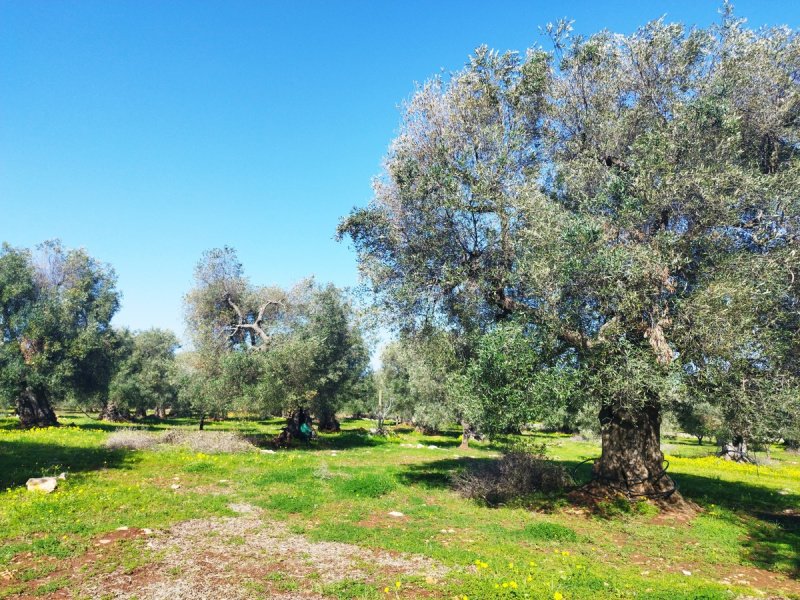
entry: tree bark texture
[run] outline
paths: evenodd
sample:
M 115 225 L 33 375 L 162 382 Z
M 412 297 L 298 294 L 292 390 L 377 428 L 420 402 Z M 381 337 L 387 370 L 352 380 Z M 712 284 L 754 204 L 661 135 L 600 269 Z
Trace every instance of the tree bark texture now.
M 655 402 L 649 402 L 641 408 L 627 408 L 607 405 L 602 407 L 600 412 L 602 451 L 600 459 L 594 463 L 592 487 L 614 493 L 619 492 L 629 497 L 668 498 L 680 498 L 673 482 L 666 473 L 663 455 L 660 448 L 660 406 Z
M 43 389 L 37 390 L 27 388 L 17 397 L 16 404 L 16 412 L 20 420 L 20 426 L 24 428 L 56 426 L 58 423 L 57 418 L 47 396 L 47 394 Z
M 328 411 L 322 411 L 317 414 L 318 426 L 318 430 L 331 433 L 340 431 L 340 424 L 336 417 L 335 413 Z
M 130 415 L 129 411 L 121 409 L 113 402 L 108 402 L 103 408 L 100 414 L 100 419 L 113 422 L 122 422 L 130 420 Z

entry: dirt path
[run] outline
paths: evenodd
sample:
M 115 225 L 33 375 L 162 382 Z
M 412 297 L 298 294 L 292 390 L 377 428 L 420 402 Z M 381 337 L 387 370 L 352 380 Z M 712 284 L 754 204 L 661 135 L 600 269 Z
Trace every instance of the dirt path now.
M 128 572 L 122 567 L 104 575 L 92 577 L 79 585 L 80 594 L 93 599 L 182 600 L 213 598 L 220 600 L 237 600 L 254 597 L 316 599 L 325 598 L 320 592 L 327 585 L 339 582 L 361 582 L 376 587 L 390 585 L 399 577 L 412 575 L 439 580 L 448 570 L 427 557 L 390 553 L 342 543 L 309 541 L 306 537 L 289 532 L 283 523 L 267 520 L 258 508 L 244 504 L 235 504 L 230 506 L 239 515 L 235 517 L 191 520 L 178 524 L 167 530 L 147 536 L 144 548 L 155 560 L 151 563 Z

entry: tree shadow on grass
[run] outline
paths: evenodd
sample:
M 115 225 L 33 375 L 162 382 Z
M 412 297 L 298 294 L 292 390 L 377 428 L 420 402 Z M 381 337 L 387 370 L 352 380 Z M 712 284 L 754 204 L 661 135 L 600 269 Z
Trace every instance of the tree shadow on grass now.
M 92 471 L 106 468 L 111 469 L 130 468 L 137 459 L 133 453 L 118 449 L 62 445 L 31 440 L 20 439 L 11 441 L 0 440 L 0 490 L 25 484 L 28 478 L 56 475 L 61 472 L 73 473 Z
M 746 558 L 761 568 L 783 571 L 796 579 L 800 578 L 800 495 L 792 493 L 780 493 L 775 489 L 742 482 L 734 482 L 682 473 L 672 475 L 684 497 L 705 508 L 715 505 L 733 512 L 747 531 L 747 539 L 742 542 Z
M 743 482 L 727 481 L 706 477 L 681 473 L 669 473 L 684 497 L 707 509 L 714 505 L 731 511 L 719 517 L 732 519 L 746 529 L 747 537 L 742 542 L 742 550 L 745 558 L 761 568 L 783 572 L 795 578 L 800 578 L 800 495 L 791 493 L 780 493 L 774 489 Z M 453 474 L 466 469 L 473 469 L 488 465 L 494 458 L 480 458 L 464 457 L 456 459 L 451 458 L 405 465 L 397 477 L 406 484 L 430 488 L 453 489 Z M 589 480 L 591 473 L 591 462 L 562 460 L 558 462 L 570 472 L 578 484 Z M 534 504 L 538 510 L 558 507 L 566 500 L 566 494 L 538 498 Z

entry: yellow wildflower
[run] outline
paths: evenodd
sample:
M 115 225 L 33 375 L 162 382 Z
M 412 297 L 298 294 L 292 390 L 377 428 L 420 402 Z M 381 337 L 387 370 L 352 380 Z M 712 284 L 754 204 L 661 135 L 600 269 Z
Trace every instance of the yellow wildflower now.
M 563 600 L 564 597 L 563 596 L 560 592 L 555 592 L 553 596 L 553 600 Z

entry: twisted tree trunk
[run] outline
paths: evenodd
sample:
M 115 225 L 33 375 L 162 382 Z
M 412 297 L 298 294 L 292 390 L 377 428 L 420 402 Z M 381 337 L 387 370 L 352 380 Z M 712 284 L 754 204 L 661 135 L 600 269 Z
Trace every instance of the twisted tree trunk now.
M 469 449 L 469 440 L 475 436 L 475 432 L 473 427 L 468 423 L 466 421 L 462 421 L 462 437 L 459 449 L 464 450 Z
M 331 433 L 340 431 L 340 424 L 336 417 L 335 412 L 327 410 L 323 410 L 317 414 L 318 426 L 319 431 L 322 431 Z
M 621 493 L 631 498 L 645 497 L 659 499 L 671 498 L 677 501 L 680 497 L 673 482 L 666 473 L 663 454 L 660 448 L 660 407 L 657 402 L 651 401 L 640 408 L 628 408 L 611 405 L 602 406 L 600 413 L 602 449 L 601 457 L 594 465 L 590 487 L 608 494 Z
M 43 388 L 41 389 L 26 388 L 16 399 L 16 412 L 19 417 L 21 427 L 25 428 L 54 426 L 58 425 L 57 417 L 50 403 L 46 392 Z
M 103 408 L 99 416 L 100 419 L 113 422 L 122 422 L 130 420 L 130 414 L 128 410 L 123 410 L 113 402 L 108 402 Z

